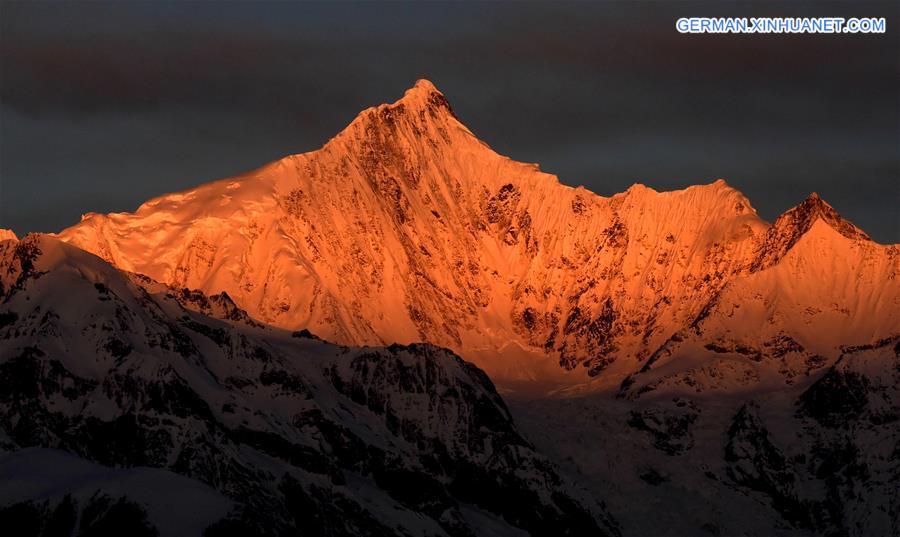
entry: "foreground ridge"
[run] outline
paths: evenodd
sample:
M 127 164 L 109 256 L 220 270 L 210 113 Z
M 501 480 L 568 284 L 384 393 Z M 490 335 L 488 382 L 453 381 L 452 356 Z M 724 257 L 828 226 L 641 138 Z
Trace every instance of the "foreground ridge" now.
M 14 532 L 40 533 L 42 527 L 70 534 L 77 519 L 82 532 L 101 531 L 132 535 L 288 535 L 415 535 L 469 536 L 492 532 L 509 535 L 529 531 L 536 535 L 618 535 L 618 531 L 601 506 L 570 486 L 518 431 L 503 400 L 483 371 L 448 351 L 426 344 L 361 349 L 337 346 L 308 334 L 274 329 L 252 320 L 224 295 L 214 297 L 166 286 L 142 276 L 121 272 L 95 256 L 47 236 L 30 235 L 21 241 L 0 241 L 0 459 L 0 520 Z M 189 501 L 171 504 L 172 495 Z

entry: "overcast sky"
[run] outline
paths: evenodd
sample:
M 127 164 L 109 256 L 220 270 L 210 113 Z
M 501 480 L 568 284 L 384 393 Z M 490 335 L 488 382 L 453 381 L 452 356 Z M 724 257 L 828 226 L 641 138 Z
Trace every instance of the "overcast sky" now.
M 429 78 L 443 91 L 464 123 L 492 148 L 519 161 L 536 162 L 569 185 L 582 185 L 604 196 L 621 191 L 637 181 L 662 191 L 723 178 L 747 195 L 761 215 L 770 221 L 814 190 L 879 242 L 900 242 L 900 12 L 900 2 L 838 4 L 653 2 L 586 4 L 444 4 L 126 3 L 45 4 L 3 2 L 0 8 L 0 225 L 17 231 L 57 231 L 76 222 L 84 212 L 132 211 L 147 198 L 248 170 L 285 155 L 316 149 L 366 107 L 395 100 L 418 78 Z M 885 16 L 887 35 L 691 36 L 675 32 L 675 19 L 685 16 Z

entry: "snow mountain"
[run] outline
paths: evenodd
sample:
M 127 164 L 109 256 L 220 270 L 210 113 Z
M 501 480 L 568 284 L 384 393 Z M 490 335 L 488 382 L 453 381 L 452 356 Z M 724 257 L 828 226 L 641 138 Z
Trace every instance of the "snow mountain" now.
M 449 348 L 480 365 L 499 384 L 512 388 L 518 380 L 549 387 L 579 384 L 595 376 L 614 384 L 639 370 L 680 334 L 699 324 L 732 286 L 765 285 L 786 278 L 833 290 L 829 265 L 819 265 L 810 242 L 818 240 L 830 251 L 867 250 L 874 271 L 842 273 L 839 307 L 847 307 L 860 332 L 843 331 L 841 344 L 865 344 L 897 333 L 900 298 L 897 246 L 880 247 L 814 195 L 770 225 L 758 217 L 747 198 L 721 180 L 672 192 L 658 192 L 639 184 L 609 198 L 560 184 L 555 177 L 495 153 L 459 121 L 442 93 L 422 79 L 397 102 L 367 109 L 319 150 L 287 157 L 249 173 L 147 201 L 135 213 L 89 214 L 58 237 L 123 268 L 174 286 L 227 294 L 256 320 L 287 329 L 306 329 L 343 345 L 379 345 L 423 341 Z M 767 332 L 788 334 L 825 330 L 816 316 L 799 319 L 779 310 L 767 318 Z M 799 305 L 784 287 L 762 289 L 775 309 Z M 878 326 L 862 326 L 871 315 L 877 315 Z M 810 307 L 827 310 L 832 303 L 817 303 Z M 868 264 L 842 267 L 866 271 Z M 837 348 L 822 350 L 834 360 Z M 753 341 L 756 348 L 771 341 Z

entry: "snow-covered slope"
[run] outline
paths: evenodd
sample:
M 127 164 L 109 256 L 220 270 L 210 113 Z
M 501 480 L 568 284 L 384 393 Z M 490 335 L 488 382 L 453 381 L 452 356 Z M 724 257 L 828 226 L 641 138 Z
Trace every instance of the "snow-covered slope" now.
M 0 450 L 12 453 L 0 460 L 0 493 L 0 519 L 6 524 L 28 525 L 56 513 L 79 513 L 82 521 L 130 522 L 118 533 L 184 535 L 214 519 L 209 534 L 270 535 L 444 535 L 519 534 L 548 535 L 617 534 L 601 506 L 562 481 L 553 466 L 519 434 L 504 403 L 485 374 L 452 353 L 427 344 L 355 349 L 326 343 L 306 331 L 290 332 L 262 325 L 235 307 L 227 295 L 212 296 L 167 287 L 143 276 L 122 272 L 95 256 L 49 236 L 30 235 L 21 241 L 0 241 Z M 189 527 L 176 524 L 180 512 L 165 509 L 165 502 L 188 494 L 184 477 L 194 481 L 198 510 Z M 43 459 L 62 466 L 36 474 L 23 469 L 34 480 L 24 489 L 15 474 L 15 465 L 38 465 Z M 77 460 L 23 448 L 51 448 L 75 454 Z M 156 468 L 118 471 L 109 468 Z
M 477 362 L 497 380 L 536 379 L 572 384 L 602 372 L 615 384 L 677 332 L 693 324 L 728 281 L 781 255 L 747 199 L 722 181 L 662 194 L 640 184 L 609 198 L 563 185 L 531 164 L 518 163 L 493 152 L 456 118 L 443 95 L 427 81 L 420 81 L 397 102 L 363 111 L 348 127 L 317 151 L 291 156 L 244 175 L 151 200 L 132 214 L 86 215 L 81 223 L 62 232 L 59 237 L 106 259 L 122 269 L 142 273 L 167 284 L 200 289 L 210 295 L 224 291 L 256 319 L 289 329 L 307 328 L 341 344 L 362 344 L 425 341 L 451 348 Z M 583 364 L 584 368 L 571 374 L 564 373 Z

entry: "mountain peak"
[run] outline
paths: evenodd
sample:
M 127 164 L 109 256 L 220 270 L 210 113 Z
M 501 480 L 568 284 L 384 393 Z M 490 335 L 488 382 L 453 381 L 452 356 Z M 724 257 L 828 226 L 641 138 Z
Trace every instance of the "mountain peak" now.
M 418 79 L 412 87 L 406 90 L 402 98 L 392 104 L 387 106 L 392 109 L 401 106 L 418 111 L 425 110 L 434 111 L 443 110 L 455 116 L 449 103 L 443 93 L 430 81 L 426 79 Z
M 408 89 L 406 93 L 412 92 L 439 93 L 441 93 L 432 82 L 426 79 L 422 78 L 417 80 L 412 88 Z
M 644 184 L 639 182 L 634 182 L 623 194 L 629 194 L 633 195 L 643 193 L 657 193 L 656 190 Z
M 438 90 L 433 83 L 426 79 L 418 79 L 413 86 L 406 90 L 401 98 L 391 103 L 385 103 L 368 108 L 359 113 L 346 129 L 337 135 L 337 138 L 358 136 L 359 132 L 353 133 L 360 128 L 364 131 L 374 128 L 374 132 L 380 132 L 385 125 L 392 130 L 397 124 L 414 124 L 413 132 L 419 133 L 425 122 L 426 117 L 441 123 L 451 118 L 459 122 L 444 94 Z
M 8 229 L 0 228 L 0 241 L 11 240 L 18 240 L 17 236 L 12 230 Z
M 818 216 L 830 223 L 833 221 L 844 220 L 837 211 L 816 192 L 811 192 L 802 202 L 785 212 L 782 216 L 793 214 L 798 217 L 802 217 L 807 220 L 815 220 Z
M 820 219 L 845 237 L 855 240 L 870 240 L 867 234 L 845 219 L 829 204 L 816 193 L 812 192 L 802 202 L 779 217 L 775 224 L 777 226 L 780 222 L 784 225 L 801 228 L 805 231 L 809 229 L 816 220 Z
M 775 263 L 789 250 L 820 220 L 843 237 L 852 240 L 871 241 L 866 233 L 844 218 L 829 204 L 819 196 L 816 192 L 812 192 L 799 204 L 779 216 L 767 233 L 759 255 L 750 270 L 761 270 Z

